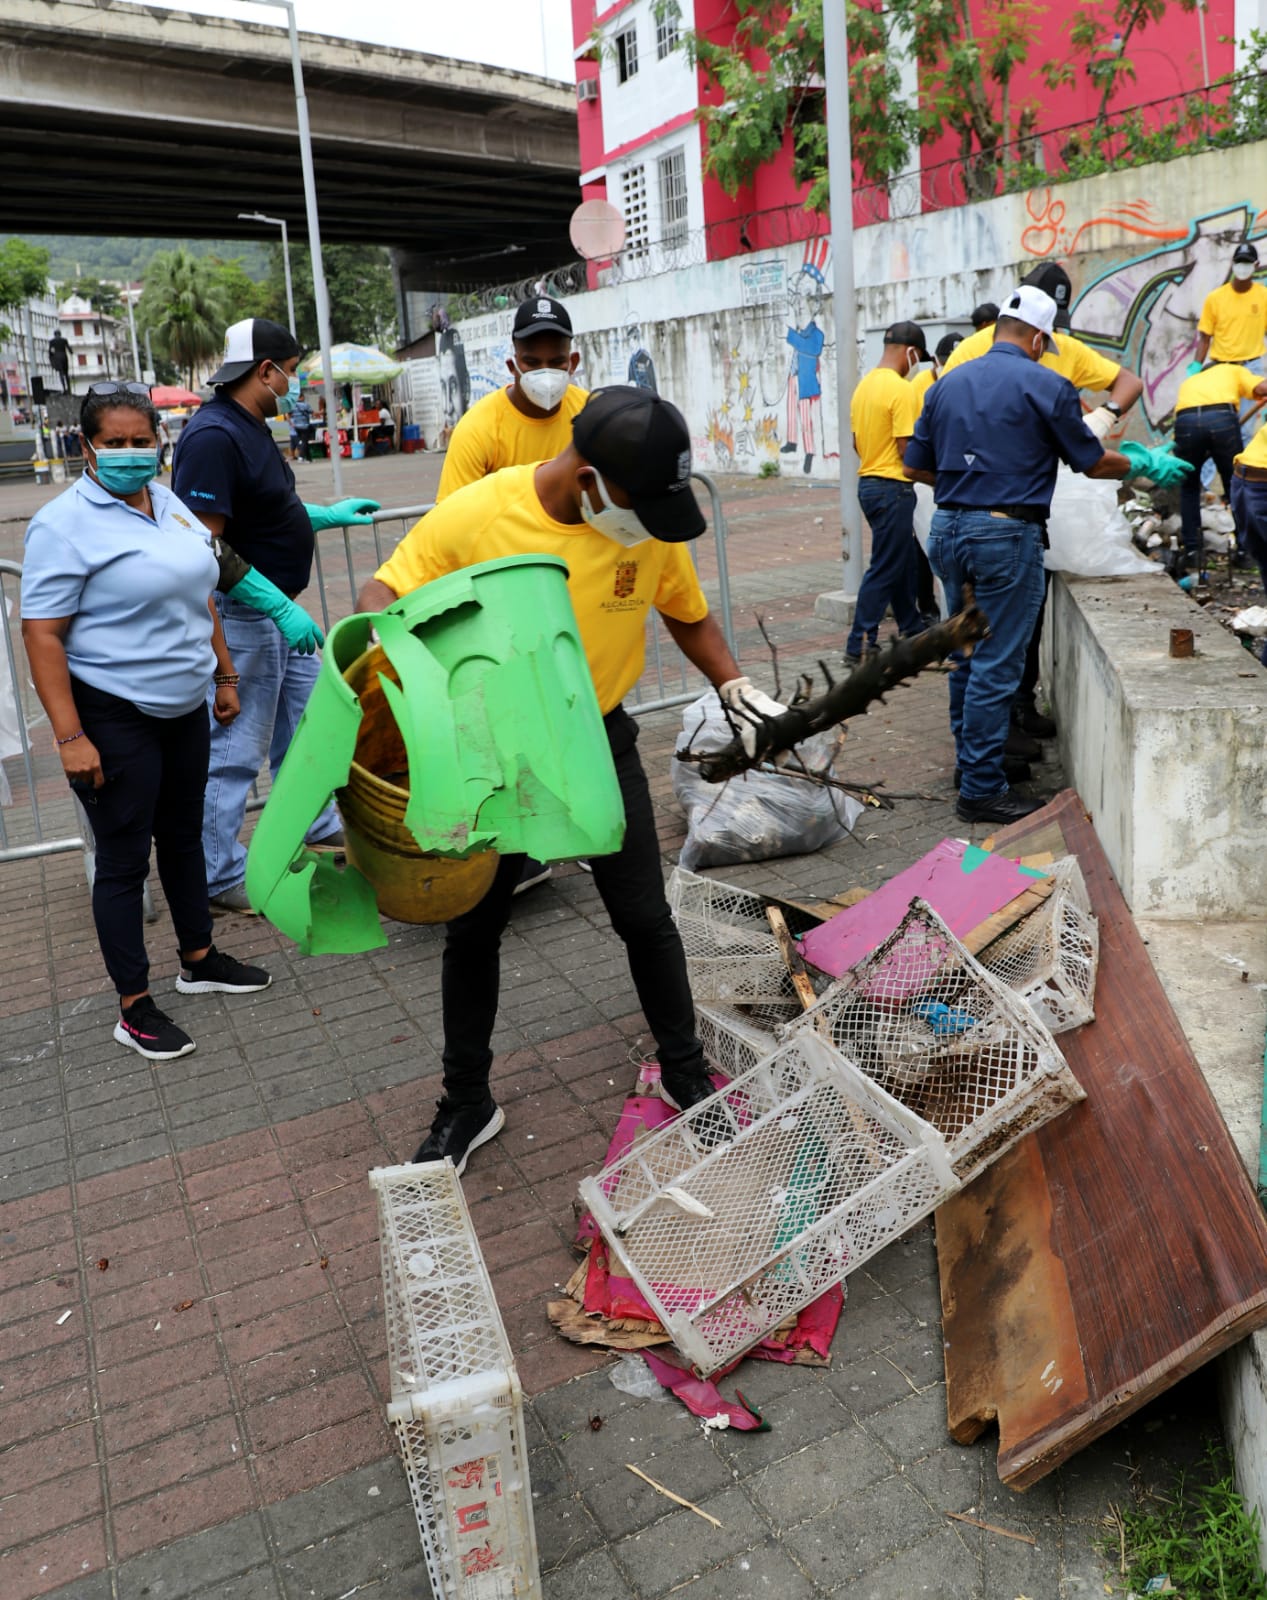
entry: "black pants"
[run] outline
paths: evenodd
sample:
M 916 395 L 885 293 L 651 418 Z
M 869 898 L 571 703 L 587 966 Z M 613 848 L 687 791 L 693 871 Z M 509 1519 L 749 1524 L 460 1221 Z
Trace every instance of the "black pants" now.
M 301 460 L 306 462 L 310 460 L 310 452 L 315 430 L 313 425 L 306 426 L 296 426 L 297 452 Z
M 107 971 L 120 994 L 139 994 L 147 989 L 149 966 L 143 935 L 143 892 L 153 840 L 158 870 L 182 954 L 211 944 L 211 920 L 202 844 L 202 815 L 209 756 L 209 724 L 205 704 L 172 719 L 146 715 L 130 702 L 72 679 L 72 691 L 83 729 L 99 751 L 105 782 L 86 806 L 96 841 L 96 865 L 92 899 L 95 925 Z
M 1013 703 L 1019 709 L 1034 708 L 1040 668 L 1040 647 L 1046 607 L 1051 581 L 1051 573 L 1047 570 L 1044 574 L 1044 591 L 1042 604 L 1027 647 L 1025 664 L 1020 685 Z M 1043 546 L 1046 550 L 1046 539 Z
M 1176 413 L 1173 452 L 1177 458 L 1191 463 L 1194 469 L 1180 486 L 1180 504 L 1185 562 L 1189 570 L 1198 571 L 1203 563 L 1203 534 L 1201 522 L 1201 469 L 1207 459 L 1212 459 L 1223 483 L 1225 498 L 1230 498 L 1234 458 L 1243 448 L 1237 408 L 1230 404 L 1190 407 Z
M 625 808 L 626 834 L 618 854 L 593 858 L 593 876 L 615 931 L 624 942 L 639 1002 L 657 1043 L 661 1065 L 668 1070 L 702 1068 L 704 1055 L 694 1027 L 694 1012 L 683 948 L 665 898 L 660 850 L 649 787 L 635 746 L 638 730 L 633 718 L 620 707 L 604 718 Z M 498 1009 L 501 937 L 509 919 L 514 888 L 520 878 L 523 855 L 503 856 L 492 886 L 478 906 L 448 924 L 442 969 L 444 1095 L 454 1104 L 478 1104 L 488 1097 L 492 1055 L 490 1044 Z

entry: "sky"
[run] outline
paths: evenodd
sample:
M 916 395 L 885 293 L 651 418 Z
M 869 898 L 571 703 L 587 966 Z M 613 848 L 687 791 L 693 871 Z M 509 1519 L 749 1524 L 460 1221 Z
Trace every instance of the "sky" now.
M 569 0 L 459 0 L 455 4 L 434 0 L 330 0 L 294 0 L 298 29 L 505 66 L 573 82 L 571 11 Z M 283 13 L 241 0 L 179 0 L 173 9 L 284 24 Z

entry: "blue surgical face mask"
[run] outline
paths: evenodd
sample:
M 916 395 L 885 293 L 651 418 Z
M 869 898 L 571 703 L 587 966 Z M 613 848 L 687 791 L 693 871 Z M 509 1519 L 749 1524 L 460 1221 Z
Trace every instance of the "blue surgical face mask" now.
M 278 414 L 285 415 L 289 413 L 300 398 L 302 387 L 301 381 L 297 375 L 286 375 L 281 367 L 277 367 L 273 369 L 287 377 L 287 389 L 285 393 L 276 397 Z
M 95 450 L 94 470 L 99 483 L 110 492 L 121 495 L 135 494 L 156 477 L 158 470 L 158 452 L 156 448 L 100 448 Z

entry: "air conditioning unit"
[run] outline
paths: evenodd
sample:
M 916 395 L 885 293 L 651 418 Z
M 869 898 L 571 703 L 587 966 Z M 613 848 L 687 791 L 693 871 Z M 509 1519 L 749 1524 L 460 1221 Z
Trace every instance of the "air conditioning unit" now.
M 591 77 L 578 81 L 576 88 L 577 100 L 582 103 L 599 100 L 599 81 L 597 77 Z

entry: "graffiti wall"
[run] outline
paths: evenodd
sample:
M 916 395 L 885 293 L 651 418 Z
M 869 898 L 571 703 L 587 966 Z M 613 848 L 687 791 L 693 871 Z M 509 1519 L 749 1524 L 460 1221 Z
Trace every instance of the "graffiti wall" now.
M 1267 236 L 1267 146 L 1259 143 L 856 230 L 854 238 L 861 366 L 877 356 L 884 327 L 903 317 L 922 322 L 931 345 L 948 328 L 964 328 L 973 306 L 1001 298 L 1038 262 L 1060 260 L 1074 280 L 1073 331 L 1142 375 L 1146 391 L 1131 420 L 1130 434 L 1152 440 L 1166 433 L 1184 368 L 1193 355 L 1203 299 L 1227 278 L 1235 243 Z M 577 295 L 569 301 L 582 359 L 579 380 L 587 384 L 634 383 L 656 390 L 681 406 L 691 427 L 696 463 L 706 470 L 756 473 L 776 462 L 784 476 L 817 479 L 837 477 L 839 454 L 831 258 L 826 237 L 755 256 L 741 256 Z M 440 389 L 449 427 L 467 406 L 506 381 L 513 308 L 458 323 L 441 337 Z

